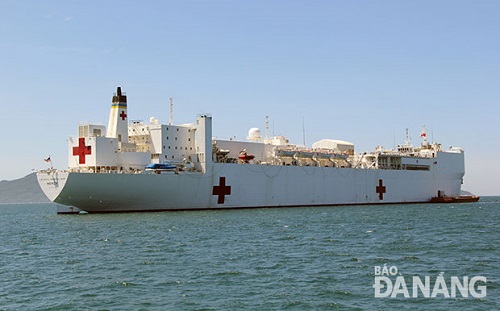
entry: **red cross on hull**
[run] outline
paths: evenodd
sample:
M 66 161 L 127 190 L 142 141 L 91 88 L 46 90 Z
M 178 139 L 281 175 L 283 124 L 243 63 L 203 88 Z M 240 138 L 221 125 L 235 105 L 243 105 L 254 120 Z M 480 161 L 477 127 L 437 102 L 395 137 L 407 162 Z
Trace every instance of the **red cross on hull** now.
M 127 113 L 126 115 L 125 111 L 122 110 L 119 116 L 119 118 L 120 116 L 122 120 L 125 120 L 127 116 Z
M 81 137 L 80 139 L 79 137 L 79 144 L 77 147 L 73 147 L 73 156 L 78 156 L 79 158 L 79 164 L 85 164 L 85 156 L 91 154 L 91 146 L 86 146 L 85 143 L 85 138 Z
M 383 186 L 383 180 L 381 179 L 379 179 L 379 184 L 380 185 L 376 186 L 376 193 L 380 194 L 379 195 L 379 199 L 382 200 L 383 200 L 383 194 L 386 193 L 386 188 L 387 187 Z
M 225 199 L 225 195 L 230 195 L 231 193 L 231 186 L 226 186 L 226 178 L 224 177 L 220 177 L 219 180 L 219 186 L 213 186 L 213 190 L 212 195 L 217 195 L 218 199 L 217 204 L 224 204 Z

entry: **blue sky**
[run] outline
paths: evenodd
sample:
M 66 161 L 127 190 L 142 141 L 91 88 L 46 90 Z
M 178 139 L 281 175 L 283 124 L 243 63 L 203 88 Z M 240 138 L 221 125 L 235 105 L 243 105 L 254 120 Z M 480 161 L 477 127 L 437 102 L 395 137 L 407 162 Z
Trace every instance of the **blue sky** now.
M 498 163 L 500 151 L 500 35 L 500 1 L 360 1 L 296 1 L 292 0 L 242 1 L 229 0 L 199 1 L 32 1 L 0 0 L 0 141 L 1 145 L 0 180 L 21 178 L 35 169 L 46 168 L 43 158 L 50 155 L 56 168 L 67 167 L 67 137 L 76 135 L 78 123 L 84 121 L 107 123 L 111 98 L 118 85 L 128 94 L 128 111 L 131 119 L 149 120 L 152 115 L 166 123 L 169 119 L 168 97 L 174 97 L 174 121 L 179 124 L 193 122 L 197 113 L 211 113 L 214 121 L 213 135 L 220 138 L 236 137 L 244 140 L 250 127 L 265 128 L 265 115 L 269 116 L 271 133 L 286 135 L 291 141 L 300 144 L 305 140 L 307 145 L 324 138 L 353 141 L 357 152 L 373 150 L 378 144 L 390 148 L 404 141 L 405 129 L 409 129 L 413 144 L 419 145 L 419 131 L 425 124 L 430 137 L 447 147 L 451 145 L 464 147 L 466 154 L 466 174 L 463 188 L 480 195 L 500 195 L 500 169 Z

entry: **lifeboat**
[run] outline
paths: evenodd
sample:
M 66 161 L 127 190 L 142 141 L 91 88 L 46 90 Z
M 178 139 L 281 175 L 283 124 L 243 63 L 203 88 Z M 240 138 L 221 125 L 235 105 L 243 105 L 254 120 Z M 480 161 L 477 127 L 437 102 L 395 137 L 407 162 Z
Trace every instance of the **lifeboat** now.
M 249 161 L 254 159 L 255 157 L 256 156 L 247 154 L 247 152 L 245 148 L 243 151 L 241 151 L 238 157 L 241 162 L 245 163 L 249 163 Z

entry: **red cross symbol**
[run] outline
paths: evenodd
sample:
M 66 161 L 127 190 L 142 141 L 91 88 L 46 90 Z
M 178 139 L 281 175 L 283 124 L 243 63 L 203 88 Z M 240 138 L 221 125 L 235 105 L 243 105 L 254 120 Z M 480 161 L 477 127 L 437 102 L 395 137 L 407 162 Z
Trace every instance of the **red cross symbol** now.
M 85 164 L 85 155 L 90 155 L 91 153 L 91 146 L 85 146 L 85 138 L 81 137 L 83 138 L 79 138 L 79 144 L 77 147 L 73 147 L 73 155 L 75 156 L 79 156 L 79 164 Z
M 376 191 L 379 195 L 379 199 L 382 200 L 383 200 L 383 194 L 386 193 L 386 188 L 387 187 L 383 186 L 383 180 L 381 179 L 379 179 L 379 184 L 380 185 L 376 186 Z
M 212 195 L 218 195 L 218 199 L 217 204 L 223 204 L 225 199 L 225 195 L 230 195 L 231 193 L 231 186 L 226 186 L 225 181 L 226 183 L 226 181 L 225 177 L 220 177 L 219 180 L 219 186 L 213 186 L 213 191 Z
M 126 115 L 125 111 L 122 110 L 119 116 L 123 119 L 121 120 L 125 120 L 126 116 L 127 118 L 127 113 Z

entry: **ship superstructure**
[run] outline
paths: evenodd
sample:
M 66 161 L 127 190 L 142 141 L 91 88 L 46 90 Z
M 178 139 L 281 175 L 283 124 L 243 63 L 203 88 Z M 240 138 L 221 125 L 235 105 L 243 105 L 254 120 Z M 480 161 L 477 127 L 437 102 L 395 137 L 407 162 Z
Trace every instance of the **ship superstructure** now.
M 354 144 L 342 140 L 324 139 L 315 143 L 309 148 L 292 144 L 284 136 L 268 137 L 261 137 L 260 129 L 254 128 L 250 130 L 246 141 L 212 139 L 212 116 L 199 114 L 194 123 L 178 125 L 162 124 L 154 117 L 147 122 L 129 120 L 126 96 L 119 86 L 112 98 L 108 126 L 97 124 L 79 124 L 78 136 L 68 139 L 68 168 L 64 170 L 45 170 L 38 173 L 40 186 L 49 198 L 56 203 L 76 207 L 88 212 L 111 212 L 266 207 L 429 202 L 435 196 L 459 196 L 464 172 L 464 152 L 458 147 L 443 150 L 440 144 L 428 142 L 425 130 L 421 132 L 422 144 L 415 148 L 408 141 L 394 149 L 376 148 L 373 152 L 355 153 Z

